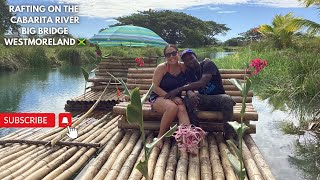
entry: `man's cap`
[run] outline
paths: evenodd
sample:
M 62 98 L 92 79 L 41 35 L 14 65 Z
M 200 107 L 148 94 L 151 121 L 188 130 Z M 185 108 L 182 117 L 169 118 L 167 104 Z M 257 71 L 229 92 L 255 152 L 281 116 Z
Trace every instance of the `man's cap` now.
M 181 56 L 181 60 L 183 57 L 183 56 L 189 53 L 191 53 L 196 57 L 197 57 L 195 53 L 190 49 L 187 49 L 183 51 L 180 56 Z

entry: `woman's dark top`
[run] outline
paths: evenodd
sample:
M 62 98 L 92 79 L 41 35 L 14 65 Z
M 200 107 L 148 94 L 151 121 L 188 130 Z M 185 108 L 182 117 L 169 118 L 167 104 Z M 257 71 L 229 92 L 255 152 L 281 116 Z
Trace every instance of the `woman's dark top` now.
M 186 78 L 185 74 L 181 71 L 181 73 L 176 76 L 173 75 L 168 72 L 170 71 L 167 71 L 165 75 L 163 77 L 160 83 L 159 87 L 165 91 L 168 92 L 177 88 L 185 85 L 186 83 Z M 152 104 L 154 102 L 159 95 L 154 92 L 151 92 L 149 100 Z M 182 94 L 178 95 L 181 96 L 181 95 Z

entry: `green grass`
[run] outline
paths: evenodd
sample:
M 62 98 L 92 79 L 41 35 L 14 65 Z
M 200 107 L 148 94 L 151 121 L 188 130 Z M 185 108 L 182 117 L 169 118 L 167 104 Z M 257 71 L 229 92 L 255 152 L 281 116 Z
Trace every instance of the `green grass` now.
M 249 51 L 248 48 L 244 48 L 236 54 L 221 59 L 215 60 L 215 62 L 219 68 L 223 68 L 242 69 L 246 63 L 255 58 L 265 59 L 268 61 L 268 65 L 260 72 L 258 76 L 253 77 L 253 88 L 256 94 L 264 98 L 270 98 L 269 101 L 279 107 L 279 101 L 287 101 L 286 105 L 289 105 L 289 107 L 300 111 L 313 113 L 316 109 L 311 107 L 317 107 L 320 101 L 320 52 L 310 51 L 299 51 L 295 49 L 287 49 L 279 51 L 275 50 Z

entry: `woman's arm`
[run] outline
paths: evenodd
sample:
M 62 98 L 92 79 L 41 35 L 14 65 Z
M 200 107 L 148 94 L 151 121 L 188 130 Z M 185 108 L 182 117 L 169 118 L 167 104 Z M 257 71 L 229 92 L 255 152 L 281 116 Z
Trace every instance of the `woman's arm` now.
M 160 83 L 165 73 L 165 65 L 163 63 L 158 65 L 154 72 L 153 79 L 152 81 L 154 85 L 154 89 L 153 91 L 157 94 L 162 97 L 166 95 L 167 94 L 164 90 L 159 87 L 160 85 Z

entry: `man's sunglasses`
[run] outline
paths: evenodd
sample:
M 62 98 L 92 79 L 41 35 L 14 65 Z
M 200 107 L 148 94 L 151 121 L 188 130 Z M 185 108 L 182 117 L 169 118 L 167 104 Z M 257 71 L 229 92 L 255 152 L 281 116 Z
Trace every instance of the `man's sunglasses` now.
M 170 55 L 175 56 L 179 53 L 176 51 L 174 51 L 170 53 L 166 53 L 165 56 L 166 58 L 170 58 L 172 56 Z

